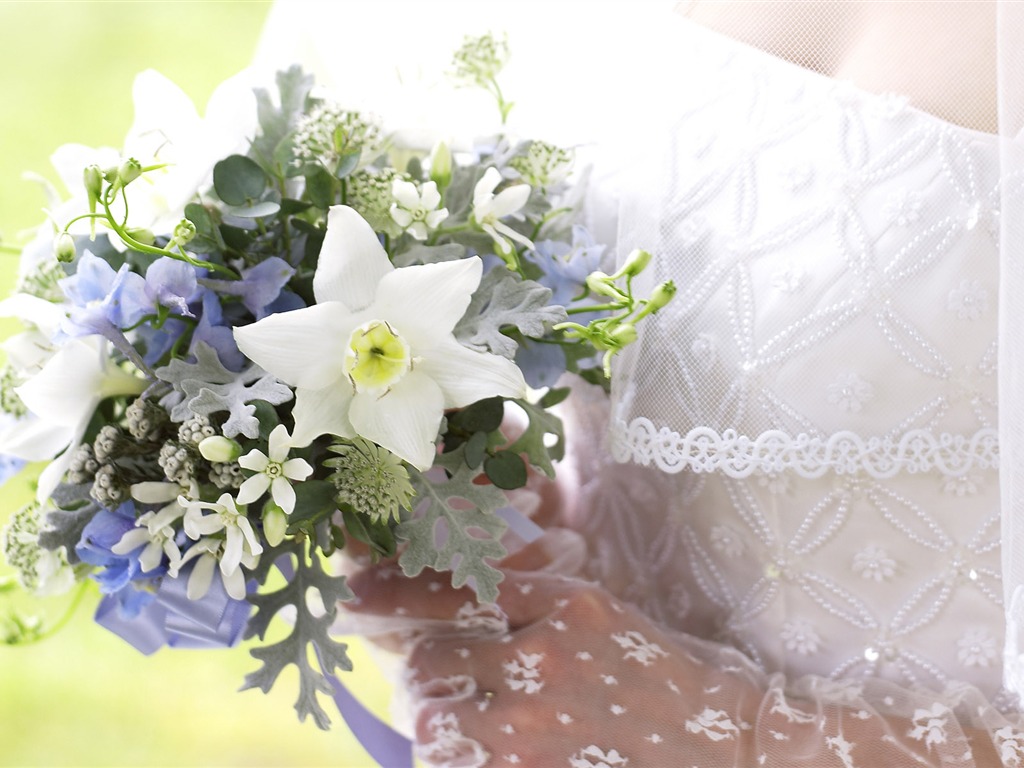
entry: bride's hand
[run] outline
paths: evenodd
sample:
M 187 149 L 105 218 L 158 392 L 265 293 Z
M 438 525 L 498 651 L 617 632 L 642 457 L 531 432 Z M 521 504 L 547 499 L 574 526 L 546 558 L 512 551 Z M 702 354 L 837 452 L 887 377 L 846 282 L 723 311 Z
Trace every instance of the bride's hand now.
M 698 648 L 684 649 L 642 615 L 595 585 L 540 570 L 572 548 L 571 533 L 556 531 L 506 561 L 498 605 L 478 606 L 470 589 L 452 590 L 445 574 L 426 574 L 411 580 L 374 568 L 353 577 L 350 582 L 359 599 L 353 611 L 422 620 L 431 629 L 410 643 L 407 680 L 413 700 L 418 757 L 431 766 L 530 765 L 610 766 L 675 764 L 680 754 L 700 755 L 708 765 L 748 764 L 750 756 L 750 725 L 764 694 L 746 665 L 725 668 L 704 662 Z

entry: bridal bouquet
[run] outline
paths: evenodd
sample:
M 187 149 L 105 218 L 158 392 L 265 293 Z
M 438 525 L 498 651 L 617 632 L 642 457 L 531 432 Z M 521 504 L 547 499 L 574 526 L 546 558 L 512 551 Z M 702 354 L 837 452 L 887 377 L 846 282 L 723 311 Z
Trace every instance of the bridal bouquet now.
M 450 570 L 453 585 L 471 584 L 482 602 L 495 600 L 502 574 L 492 564 L 503 555 L 505 492 L 525 485 L 530 468 L 551 477 L 563 450 L 561 422 L 550 409 L 569 393 L 551 386 L 566 369 L 604 381 L 611 355 L 636 337 L 635 323 L 671 299 L 670 282 L 645 299 L 635 297 L 630 284 L 650 257 L 637 251 L 615 275 L 597 271 L 605 254 L 577 222 L 572 152 L 545 143 L 494 136 L 458 153 L 439 143 L 427 153 L 390 140 L 377 118 L 345 108 L 313 88 L 312 79 L 297 68 L 278 74 L 275 91 L 222 85 L 202 120 L 174 87 L 152 72 L 136 81 L 137 118 L 123 153 L 66 146 L 55 157 L 72 199 L 52 201 L 49 221 L 24 251 L 18 293 L 0 304 L 0 314 L 21 317 L 28 329 L 7 341 L 0 402 L 6 416 L 0 454 L 43 462 L 35 504 L 15 513 L 2 541 L 24 588 L 44 595 L 94 581 L 102 594 L 95 619 L 148 654 L 162 646 L 227 647 L 248 636 L 264 639 L 273 616 L 287 617 L 289 633 L 251 652 L 263 664 L 245 683 L 267 691 L 288 663 L 299 668 L 298 715 L 328 725 L 315 693 L 329 690 L 322 676 L 351 666 L 345 647 L 329 634 L 339 602 L 352 596 L 328 559 L 355 540 L 377 557 L 397 559 L 406 574 Z M 487 36 L 469 41 L 456 57 L 457 75 L 491 88 L 505 49 Z M 12 623 L 9 641 L 28 640 L 44 630 L 25 620 Z M 515 438 L 503 427 L 513 410 L 521 417 Z

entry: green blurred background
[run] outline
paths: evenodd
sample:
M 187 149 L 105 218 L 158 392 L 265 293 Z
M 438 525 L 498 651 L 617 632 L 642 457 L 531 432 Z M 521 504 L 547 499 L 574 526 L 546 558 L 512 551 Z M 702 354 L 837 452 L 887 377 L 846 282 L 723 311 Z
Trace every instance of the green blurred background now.
M 243 648 L 221 651 L 162 650 L 149 659 L 91 621 L 98 594 L 91 594 L 64 630 L 41 643 L 15 648 L 0 646 L 0 766 L 373 766 L 333 712 L 334 730 L 322 733 L 310 722 L 299 724 L 292 708 L 298 678 L 285 675 L 268 697 L 257 691 L 237 692 L 246 673 L 258 666 Z M 23 230 L 41 223 L 44 198 L 37 184 L 22 180 L 21 173 L 31 170 L 57 181 L 47 158 L 57 146 L 68 142 L 119 147 L 132 119 L 131 84 L 137 71 L 156 68 L 183 88 L 201 109 L 216 85 L 248 64 L 270 4 L 263 2 L 34 2 L 0 2 L 0 96 L 0 232 L 6 245 L 24 242 Z M 362 647 L 356 642 L 351 653 L 362 674 L 345 676 L 349 685 L 380 713 L 387 695 Z M 0 529 L 9 513 L 30 499 L 29 479 L 19 476 L 0 490 Z M 17 257 L 1 254 L 0 293 L 6 295 L 13 284 Z M 41 604 L 10 601 L 0 594 L 0 616 L 14 607 L 35 612 Z M 48 616 L 58 616 L 64 603 L 44 605 Z M 0 328 L 4 336 L 18 328 L 9 322 Z M 0 557 L 0 576 L 9 574 Z

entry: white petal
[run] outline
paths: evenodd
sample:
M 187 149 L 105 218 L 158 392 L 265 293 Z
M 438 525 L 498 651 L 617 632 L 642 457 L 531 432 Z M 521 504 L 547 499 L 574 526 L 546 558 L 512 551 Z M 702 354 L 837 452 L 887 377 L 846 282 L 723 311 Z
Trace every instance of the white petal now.
M 394 179 L 392 186 L 392 195 L 396 201 L 402 208 L 409 209 L 415 209 L 421 204 L 419 192 L 413 183 L 400 179 Z
M 55 333 L 67 315 L 63 306 L 29 294 L 14 294 L 0 302 L 0 317 L 15 317 L 37 326 L 43 334 L 49 337 Z
M 37 483 L 36 500 L 42 502 L 48 499 L 60 483 L 71 464 L 72 458 L 84 432 L 84 426 L 81 430 L 77 431 L 70 442 L 68 449 L 46 466 L 40 474 Z
M 463 407 L 492 396 L 523 397 L 527 391 L 522 372 L 512 361 L 498 355 L 468 349 L 449 337 L 437 344 L 431 349 L 422 351 L 416 370 L 432 379 L 441 389 L 444 394 L 444 408 Z
M 208 591 L 212 580 L 216 559 L 210 554 L 202 554 L 198 559 L 190 575 L 187 587 L 187 597 L 191 600 L 201 599 Z
M 334 385 L 318 390 L 297 388 L 295 404 L 292 413 L 295 423 L 292 437 L 294 446 L 301 447 L 308 445 L 317 437 L 324 434 L 331 434 L 343 437 L 353 437 L 354 433 L 349 418 L 349 410 L 352 397 L 352 387 L 346 378 Z
M 51 155 L 50 160 L 53 167 L 69 192 L 74 196 L 82 195 L 84 191 L 83 171 L 89 165 L 95 164 L 103 168 L 119 165 L 121 157 L 118 151 L 110 147 L 93 148 L 78 144 L 66 144 L 61 146 Z M 81 199 L 77 202 L 82 203 Z
M 243 532 L 237 526 L 229 526 L 225 528 L 226 538 L 223 553 L 219 565 L 221 573 L 227 575 L 237 570 L 240 565 L 244 542 Z
M 157 542 L 151 541 L 143 551 L 139 559 L 142 572 L 148 572 L 153 570 L 161 564 L 163 557 L 163 547 Z
M 236 569 L 229 574 L 222 572 L 222 580 L 226 591 L 229 596 L 236 600 L 244 600 L 246 596 L 245 579 L 240 569 Z
M 262 553 L 263 549 L 248 518 L 244 515 L 238 518 L 238 527 L 244 537 L 247 547 L 243 548 L 245 552 L 251 553 L 253 555 L 258 555 Z M 244 553 L 242 562 L 246 562 Z
M 200 536 L 208 535 L 216 533 L 226 528 L 217 514 L 204 515 L 198 514 L 186 514 L 184 521 L 184 527 L 188 535 L 194 539 Z
M 448 218 L 449 212 L 446 207 L 439 210 L 431 211 L 426 218 L 426 226 L 433 230 L 435 228 L 441 223 Z
M 278 462 L 282 462 L 286 459 L 291 447 L 291 440 L 286 426 L 282 424 L 278 424 L 271 432 L 268 439 L 268 444 L 269 458 L 273 461 Z
M 435 442 L 443 412 L 444 397 L 439 387 L 429 377 L 416 371 L 410 371 L 384 396 L 360 392 L 352 400 L 350 415 L 352 426 L 358 434 L 386 448 L 420 469 L 427 469 L 432 465 L 435 455 Z
M 24 419 L 11 422 L 0 435 L 0 454 L 12 456 L 30 461 L 49 460 L 70 443 L 78 430 L 73 427 L 50 423 L 42 419 L 30 416 Z
M 111 551 L 115 554 L 125 555 L 130 553 L 136 549 L 151 542 L 151 538 L 148 531 L 144 528 L 136 528 L 128 531 L 124 534 L 118 542 L 111 547 Z
M 533 249 L 534 245 L 530 239 L 508 226 L 501 222 L 495 222 L 494 227 L 497 231 L 506 236 L 521 243 L 528 248 Z
M 377 285 L 382 277 L 394 269 L 385 251 L 372 228 L 355 210 L 347 206 L 335 206 L 329 209 L 327 228 L 313 283 L 315 297 L 318 303 L 338 301 L 354 311 L 367 306 L 373 301 Z
M 299 458 L 294 458 L 282 463 L 282 469 L 285 477 L 293 480 L 302 481 L 314 472 L 313 468 L 306 460 Z
M 262 452 L 257 449 L 253 449 L 248 453 L 238 458 L 238 463 L 242 468 L 257 472 L 263 472 L 269 464 L 269 458 Z
M 327 386 L 343 377 L 344 348 L 352 331 L 359 324 L 341 303 L 332 302 L 283 313 L 273 314 L 255 323 L 234 329 L 234 336 L 239 348 L 245 355 L 267 371 L 292 386 L 317 389 Z
M 124 149 L 126 155 L 134 156 L 144 164 L 168 143 L 175 145 L 185 141 L 197 131 L 200 121 L 196 108 L 189 97 L 175 84 L 166 77 L 153 70 L 146 70 L 137 75 L 133 83 L 134 121 L 125 140 Z
M 237 494 L 237 500 L 239 504 L 248 504 L 254 502 L 262 496 L 270 485 L 270 479 L 264 474 L 257 474 L 246 479 L 239 488 Z
M 494 226 L 488 223 L 482 223 L 481 228 L 492 238 L 499 253 L 506 254 L 510 253 L 513 249 L 512 245 L 495 230 Z
M 280 506 L 286 515 L 290 515 L 294 510 L 296 499 L 296 492 L 286 478 L 279 477 L 274 480 L 271 485 L 272 496 L 275 503 Z
M 41 371 L 15 390 L 28 409 L 44 418 L 49 422 L 69 427 L 74 427 L 88 420 L 98 404 L 100 391 L 103 381 L 103 371 L 97 346 L 81 339 L 71 339 L 64 344 L 44 366 Z
M 531 186 L 524 184 L 516 184 L 503 190 L 493 199 L 490 210 L 492 214 L 499 219 L 518 211 L 526 204 L 531 192 Z
M 414 356 L 418 354 L 417 346 L 432 345 L 440 338 L 447 337 L 466 311 L 473 292 L 479 286 L 483 264 L 478 256 L 469 258 L 407 267 L 396 270 L 381 280 L 375 301 L 368 313 L 387 320 L 412 348 Z
M 498 185 L 502 179 L 500 172 L 495 167 L 489 167 L 481 178 L 474 187 L 474 209 L 484 208 L 489 212 L 490 208 L 490 204 L 493 199 L 493 191 Z M 474 214 L 480 217 L 481 211 L 476 210 Z
M 40 370 L 55 350 L 48 337 L 36 330 L 32 330 L 13 335 L 4 342 L 2 346 L 8 360 L 18 373 L 24 377 L 35 374 Z
M 437 207 L 441 201 L 441 196 L 434 181 L 429 181 L 424 184 L 422 188 L 421 203 L 426 209 L 431 210 Z
M 390 213 L 393 220 L 403 229 L 408 227 L 411 225 L 413 220 L 411 212 L 402 208 L 396 206 L 392 206 Z

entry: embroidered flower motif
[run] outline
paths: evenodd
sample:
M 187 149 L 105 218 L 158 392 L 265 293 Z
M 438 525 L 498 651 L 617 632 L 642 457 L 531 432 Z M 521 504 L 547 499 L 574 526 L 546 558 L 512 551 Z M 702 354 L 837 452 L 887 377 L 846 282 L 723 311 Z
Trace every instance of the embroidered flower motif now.
M 640 632 L 632 630 L 624 633 L 611 635 L 612 639 L 626 652 L 623 658 L 635 660 L 644 666 L 650 666 L 658 658 L 664 658 L 668 655 L 659 645 L 649 642 Z
M 935 745 L 947 742 L 946 724 L 948 715 L 951 711 L 941 703 L 935 702 L 930 709 L 919 709 L 915 710 L 912 720 L 914 727 L 908 731 L 907 736 L 918 741 L 923 741 L 929 750 Z
M 801 163 L 792 166 L 782 171 L 781 175 L 783 184 L 791 191 L 795 192 L 805 188 L 809 185 L 813 178 L 813 167 L 807 163 Z
M 731 558 L 736 558 L 742 554 L 744 547 L 742 541 L 736 531 L 728 526 L 722 525 L 715 525 L 710 532 L 710 541 L 713 548 L 725 556 Z
M 788 262 L 773 273 L 771 277 L 771 287 L 774 289 L 783 293 L 790 294 L 797 292 L 803 287 L 806 276 L 805 270 L 801 267 L 791 262 Z
M 902 227 L 908 226 L 920 218 L 923 201 L 922 195 L 918 191 L 904 189 L 891 193 L 887 199 L 882 212 L 892 224 Z
M 854 744 L 845 739 L 842 734 L 832 737 L 826 737 L 825 741 L 827 746 L 836 756 L 841 762 L 844 768 L 854 768 L 854 764 L 851 753 Z
M 879 547 L 872 545 L 855 554 L 851 568 L 864 579 L 882 582 L 892 578 L 895 574 L 896 561 L 889 557 L 886 551 Z
M 543 688 L 544 684 L 540 674 L 539 664 L 543 658 L 543 654 L 527 654 L 520 650 L 517 654 L 518 659 L 506 660 L 502 666 L 505 672 L 505 682 L 512 691 L 522 691 L 527 694 L 536 694 Z
M 983 485 L 982 479 L 980 475 L 973 473 L 969 473 L 964 475 L 948 477 L 944 478 L 942 486 L 943 492 L 949 495 L 962 498 L 966 496 L 972 496 L 978 493 Z
M 827 400 L 843 411 L 849 413 L 857 413 L 861 411 L 865 403 L 872 399 L 874 395 L 874 390 L 871 384 L 852 372 L 847 372 L 840 375 L 836 381 L 828 386 Z
M 989 667 L 996 659 L 997 651 L 995 638 L 983 630 L 972 627 L 958 641 L 958 659 L 965 667 Z
M 803 621 L 789 621 L 784 624 L 780 634 L 785 648 L 789 651 L 795 652 L 804 657 L 817 653 L 822 640 L 810 623 Z
M 972 321 L 980 318 L 988 309 L 988 291 L 983 288 L 979 280 L 962 280 L 958 286 L 951 289 L 947 298 L 947 309 L 955 313 L 959 319 Z
M 595 745 L 589 745 L 568 758 L 571 768 L 625 768 L 629 760 L 613 749 L 607 752 Z
M 777 495 L 788 493 L 790 486 L 790 480 L 789 475 L 784 472 L 758 470 L 754 473 L 757 477 L 757 482 L 759 486 L 767 488 L 770 493 Z
M 686 721 L 685 726 L 687 731 L 696 734 L 703 734 L 713 741 L 718 741 L 735 738 L 740 730 L 731 719 L 726 712 L 705 707 L 703 711 L 694 718 Z
M 1002 764 L 1008 768 L 1020 768 L 1024 763 L 1024 733 L 1016 730 L 1011 726 L 1007 725 L 994 732 L 994 736 Z

